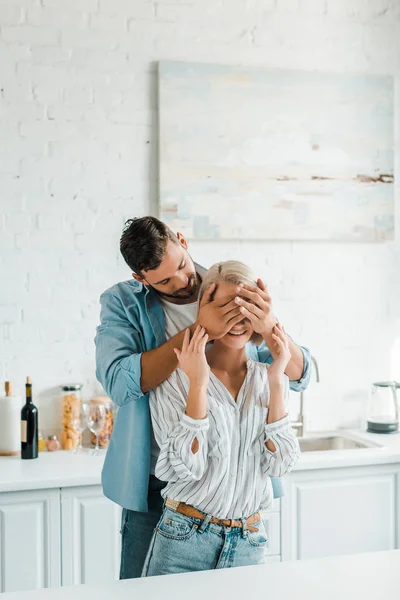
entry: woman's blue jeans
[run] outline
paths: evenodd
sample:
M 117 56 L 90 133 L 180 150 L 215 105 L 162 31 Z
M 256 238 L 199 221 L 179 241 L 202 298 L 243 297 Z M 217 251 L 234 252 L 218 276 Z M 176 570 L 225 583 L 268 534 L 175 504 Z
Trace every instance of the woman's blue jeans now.
M 142 572 L 143 577 L 158 575 L 226 568 L 262 564 L 265 560 L 265 553 L 268 542 L 263 521 L 253 524 L 259 530 L 256 532 L 248 530 L 243 520 L 243 528 L 231 528 L 207 522 L 209 517 L 203 520 L 186 516 L 166 507 L 161 516 L 153 535 Z

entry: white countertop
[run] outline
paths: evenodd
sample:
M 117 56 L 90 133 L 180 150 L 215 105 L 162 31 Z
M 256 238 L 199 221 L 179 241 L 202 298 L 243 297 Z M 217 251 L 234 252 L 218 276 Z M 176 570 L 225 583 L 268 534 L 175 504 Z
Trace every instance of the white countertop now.
M 87 452 L 77 455 L 71 452 L 62 451 L 52 452 L 41 452 L 36 460 L 22 460 L 18 457 L 0 457 L 0 492 L 55 488 L 88 485 L 98 485 L 101 481 L 101 471 L 106 451 L 102 450 L 98 456 L 92 456 Z M 295 469 L 297 471 L 315 469 L 338 468 L 384 464 L 400 463 L 400 433 L 394 434 L 371 434 L 364 431 L 352 432 L 337 432 L 338 433 L 372 441 L 383 446 L 373 448 L 302 453 Z
M 336 430 L 336 431 L 325 432 L 325 434 L 336 435 L 341 435 L 357 440 L 370 442 L 377 445 L 374 447 L 357 449 L 325 451 L 319 452 L 305 452 L 301 453 L 299 461 L 295 467 L 294 471 L 334 468 L 342 468 L 360 466 L 400 463 L 400 432 L 389 434 L 375 434 L 367 432 L 364 430 Z M 315 433 L 310 433 L 309 437 L 319 436 L 321 434 Z
M 97 485 L 101 483 L 101 471 L 106 451 L 102 450 L 95 457 L 87 452 L 76 454 L 72 452 L 60 450 L 55 452 L 40 452 L 37 459 L 23 460 L 18 456 L 8 457 L 0 457 L 0 492 L 29 490 L 92 485 Z
M 109 600 L 114 597 L 120 600 L 185 600 L 201 600 L 227 597 L 231 600 L 240 600 L 251 597 L 262 599 L 272 597 L 282 600 L 304 599 L 311 600 L 386 600 L 399 597 L 400 585 L 400 550 L 279 563 L 266 565 L 209 571 L 122 581 L 104 585 L 85 585 L 27 592 L 2 593 L 2 600 L 63 600 L 70 597 L 76 600 Z

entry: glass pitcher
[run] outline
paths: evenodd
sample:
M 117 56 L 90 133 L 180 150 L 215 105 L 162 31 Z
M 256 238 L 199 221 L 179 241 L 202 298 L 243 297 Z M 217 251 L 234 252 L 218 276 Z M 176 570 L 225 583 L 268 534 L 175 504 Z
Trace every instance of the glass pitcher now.
M 395 381 L 388 381 L 384 382 L 376 382 L 372 384 L 367 420 L 367 431 L 377 433 L 390 433 L 399 431 L 399 409 L 397 395 L 397 390 L 400 389 L 400 383 Z

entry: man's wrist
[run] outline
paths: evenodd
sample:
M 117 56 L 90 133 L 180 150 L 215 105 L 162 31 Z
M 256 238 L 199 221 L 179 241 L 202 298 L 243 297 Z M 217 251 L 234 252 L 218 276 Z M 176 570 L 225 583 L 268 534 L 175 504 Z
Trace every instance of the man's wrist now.
M 198 326 L 200 325 L 198 321 L 196 321 L 190 326 L 189 327 L 190 333 L 192 336 Z
M 267 331 L 261 334 L 263 339 L 267 346 L 270 350 L 271 351 L 271 355 L 274 357 L 273 349 L 274 345 L 274 340 L 272 336 L 272 328 Z
M 265 336 L 269 336 L 271 337 L 273 332 L 273 328 L 278 324 L 278 320 L 276 318 L 272 318 L 268 323 L 265 328 L 265 330 L 262 335 Z

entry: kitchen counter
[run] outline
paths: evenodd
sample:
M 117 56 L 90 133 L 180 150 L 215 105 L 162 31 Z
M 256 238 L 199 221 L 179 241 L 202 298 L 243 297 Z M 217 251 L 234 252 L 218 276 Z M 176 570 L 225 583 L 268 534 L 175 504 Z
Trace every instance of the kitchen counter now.
M 140 600 L 145 597 L 149 600 L 188 600 L 202 600 L 209 598 L 228 597 L 232 600 L 239 600 L 251 596 L 265 598 L 273 595 L 282 600 L 293 600 L 293 598 L 312 600 L 353 600 L 358 597 L 367 600 L 384 600 L 398 597 L 400 588 L 400 549 L 392 551 L 289 562 L 257 566 L 164 576 L 115 582 L 107 585 L 85 585 L 55 589 L 46 589 L 29 592 L 16 592 L 2 595 L 2 600 L 62 600 L 72 597 L 76 600 L 109 600 L 114 597 L 123 600 Z
M 19 456 L 7 457 L 0 457 L 0 492 L 19 491 L 91 485 L 99 485 L 101 481 L 101 473 L 106 451 L 101 449 L 98 455 L 92 456 L 87 451 L 77 454 L 62 450 L 54 452 L 40 452 L 38 459 L 22 460 Z
M 323 433 L 311 433 L 305 437 L 312 437 L 322 435 L 342 435 L 356 440 L 370 442 L 377 445 L 367 448 L 343 450 L 331 450 L 315 452 L 303 452 L 294 470 L 295 471 L 335 468 L 340 468 L 386 464 L 400 463 L 400 432 L 389 434 L 375 434 L 367 432 L 364 430 L 337 430 Z
M 101 481 L 101 472 L 106 451 L 102 450 L 97 456 L 93 456 L 86 452 L 77 455 L 71 452 L 61 451 L 40 453 L 38 459 L 25 461 L 17 457 L 0 457 L 0 492 L 56 488 L 89 485 L 99 485 Z M 343 435 L 350 435 L 359 439 L 369 440 L 383 446 L 370 448 L 302 453 L 294 471 L 334 468 L 400 463 L 400 433 L 383 435 L 379 434 L 371 434 L 364 431 L 345 431 Z M 340 434 L 340 430 L 335 433 Z

